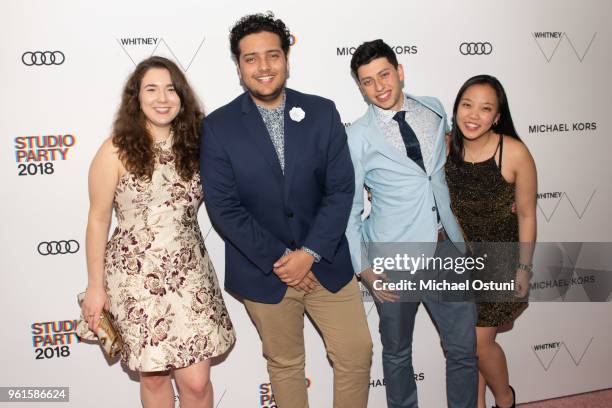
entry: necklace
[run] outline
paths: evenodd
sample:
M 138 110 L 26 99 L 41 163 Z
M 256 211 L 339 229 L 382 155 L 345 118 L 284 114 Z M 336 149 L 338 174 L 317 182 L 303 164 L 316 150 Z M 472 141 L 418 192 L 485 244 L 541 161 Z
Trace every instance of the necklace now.
M 479 163 L 487 159 L 489 157 L 483 158 L 483 152 L 486 151 L 490 142 L 492 138 L 492 132 L 489 130 L 488 132 L 480 136 L 475 139 L 471 139 L 467 144 L 472 146 L 472 153 L 466 147 L 465 141 L 467 140 L 464 136 L 464 160 L 473 164 Z M 473 152 L 474 148 L 476 147 L 474 142 L 481 142 L 479 141 L 485 137 L 486 137 L 486 140 L 482 141 L 480 148 L 477 148 L 477 152 Z
M 169 140 L 171 140 L 173 136 L 173 130 L 170 130 L 169 134 L 166 137 L 158 139 L 153 139 L 153 144 L 158 145 L 159 145 L 163 144 Z

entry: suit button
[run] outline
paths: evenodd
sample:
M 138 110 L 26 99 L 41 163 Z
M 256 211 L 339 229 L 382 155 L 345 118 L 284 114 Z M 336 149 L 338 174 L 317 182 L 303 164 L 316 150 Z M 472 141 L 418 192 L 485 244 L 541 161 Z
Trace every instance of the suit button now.
M 289 212 L 286 214 L 288 218 L 293 218 L 294 215 L 293 212 Z
M 436 211 L 436 207 L 434 205 L 432 208 L 432 212 L 435 212 Z
M 428 178 L 431 182 L 431 176 L 430 176 Z

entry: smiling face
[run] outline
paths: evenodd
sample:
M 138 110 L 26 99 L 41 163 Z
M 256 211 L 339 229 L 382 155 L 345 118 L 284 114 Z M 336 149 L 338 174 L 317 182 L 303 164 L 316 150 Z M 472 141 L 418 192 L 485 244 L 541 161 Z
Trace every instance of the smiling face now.
M 288 74 L 289 67 L 287 57 L 282 49 L 280 38 L 274 33 L 264 31 L 257 33 L 249 34 L 240 40 L 239 45 L 240 54 L 237 64 L 238 72 L 243 84 L 257 104 L 269 108 L 277 107 L 282 101 L 283 92 Z
M 498 110 L 499 102 L 495 91 L 489 84 L 476 84 L 467 88 L 460 99 L 455 116 L 457 125 L 466 139 L 471 140 L 477 139 L 490 131 L 494 123 L 498 121 L 500 117 Z
M 179 113 L 181 106 L 181 101 L 173 85 L 170 73 L 166 68 L 150 68 L 142 78 L 139 95 L 140 107 L 146 118 L 146 126 L 155 133 L 161 130 L 169 130 L 172 122 Z
M 403 103 L 402 83 L 404 79 L 403 68 L 401 64 L 396 67 L 387 60 L 384 56 L 373 60 L 367 64 L 361 65 L 357 70 L 358 81 L 360 90 L 369 102 L 385 110 L 392 110 L 397 111 L 401 110 Z

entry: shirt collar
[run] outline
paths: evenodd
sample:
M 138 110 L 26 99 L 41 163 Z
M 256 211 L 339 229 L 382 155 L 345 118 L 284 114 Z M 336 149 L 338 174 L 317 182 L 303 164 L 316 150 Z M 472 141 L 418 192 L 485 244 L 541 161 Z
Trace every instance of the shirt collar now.
M 284 112 L 286 101 L 286 94 L 287 93 L 283 92 L 283 98 L 281 104 L 274 108 L 267 108 L 258 104 L 256 104 L 257 108 L 261 112 L 275 113 Z
M 383 123 L 388 123 L 392 121 L 394 116 L 397 112 L 397 111 L 390 109 L 386 110 L 379 107 L 375 105 L 373 105 L 376 116 L 379 121 Z M 401 109 L 403 111 L 408 111 L 409 109 L 408 100 L 402 92 L 403 99 L 403 103 Z

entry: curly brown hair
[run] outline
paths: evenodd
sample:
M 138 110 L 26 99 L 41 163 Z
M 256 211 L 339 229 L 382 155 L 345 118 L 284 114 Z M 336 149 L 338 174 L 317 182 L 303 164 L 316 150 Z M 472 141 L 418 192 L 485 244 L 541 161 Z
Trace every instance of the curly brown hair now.
M 240 61 L 240 52 L 239 43 L 246 35 L 263 32 L 270 32 L 276 34 L 279 38 L 281 43 L 281 47 L 286 57 L 289 52 L 289 48 L 291 44 L 291 35 L 289 30 L 281 19 L 275 19 L 274 13 L 269 11 L 266 13 L 261 13 L 246 15 L 236 22 L 230 31 L 230 49 L 237 63 Z
M 199 125 L 204 116 L 199 103 L 185 76 L 175 63 L 165 58 L 157 56 L 153 56 L 140 62 L 127 81 L 122 94 L 122 98 L 113 127 L 112 138 L 113 145 L 118 149 L 119 158 L 128 171 L 139 177 L 150 180 L 154 167 L 154 157 L 152 137 L 146 127 L 146 118 L 140 107 L 139 95 L 142 79 L 149 69 L 160 68 L 168 70 L 175 90 L 181 101 L 181 107 L 179 112 L 172 122 L 173 138 L 172 150 L 174 154 L 177 172 L 182 179 L 190 180 L 198 169 L 199 163 Z

